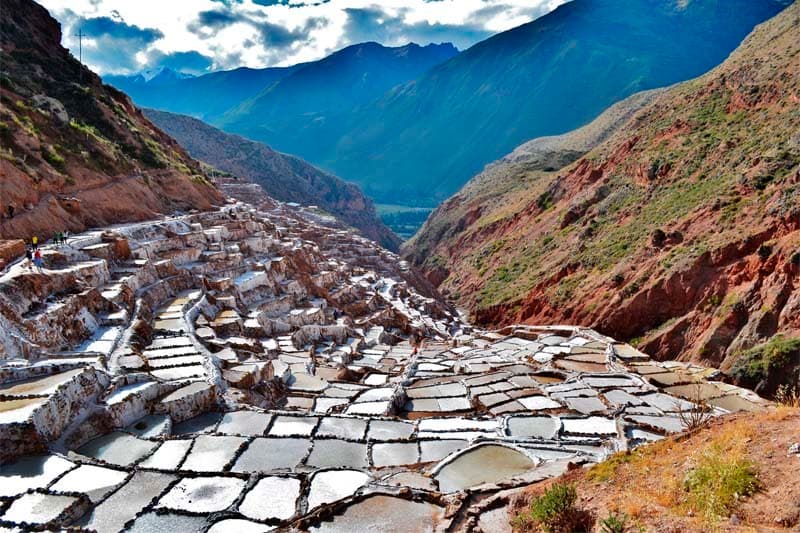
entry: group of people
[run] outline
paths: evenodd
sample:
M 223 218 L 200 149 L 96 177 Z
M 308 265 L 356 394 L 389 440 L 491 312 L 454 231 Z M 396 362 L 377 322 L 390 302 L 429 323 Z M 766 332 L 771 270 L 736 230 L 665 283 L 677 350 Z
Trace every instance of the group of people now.
M 26 243 L 26 257 L 27 261 L 26 266 L 32 269 L 36 269 L 39 273 L 43 273 L 43 260 L 41 251 L 39 245 L 39 237 L 34 235 Z M 68 232 L 57 232 L 53 237 L 52 242 L 57 247 L 68 244 L 68 240 L 69 236 Z
M 53 239 L 53 243 L 58 247 L 62 246 L 63 245 L 67 245 L 68 237 L 68 232 L 57 232 L 54 237 Z
M 39 248 L 39 241 L 37 236 L 32 236 L 29 243 L 26 243 L 26 252 L 27 266 L 32 269 L 35 268 L 40 273 L 42 273 L 43 267 L 43 261 L 41 251 Z

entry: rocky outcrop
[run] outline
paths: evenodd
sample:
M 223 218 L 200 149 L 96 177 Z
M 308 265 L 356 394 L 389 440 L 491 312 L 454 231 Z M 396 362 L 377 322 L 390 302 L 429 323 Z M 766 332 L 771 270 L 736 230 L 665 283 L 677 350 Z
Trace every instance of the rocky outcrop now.
M 662 91 L 629 118 L 616 124 L 610 137 L 574 163 L 555 171 L 540 166 L 524 167 L 528 151 L 522 149 L 494 165 L 439 208 L 405 250 L 405 255 L 423 267 L 431 280 L 466 307 L 483 324 L 554 321 L 588 325 L 614 337 L 635 341 L 640 348 L 659 358 L 697 360 L 730 369 L 741 351 L 780 332 L 797 332 L 800 313 L 800 136 L 800 121 L 795 111 L 800 100 L 800 5 L 795 3 L 780 15 L 758 27 L 727 61 L 704 77 Z
M 124 94 L 103 84 L 98 76 L 79 63 L 61 44 L 61 28 L 44 8 L 29 0 L 12 0 L 4 3 L 0 36 L 3 59 L 0 110 L 2 196 L 0 238 L 37 236 L 47 239 L 60 230 L 81 231 L 88 227 L 148 218 L 177 210 L 206 209 L 222 201 L 222 195 L 203 177 L 202 169 L 176 142 L 161 132 L 135 108 Z

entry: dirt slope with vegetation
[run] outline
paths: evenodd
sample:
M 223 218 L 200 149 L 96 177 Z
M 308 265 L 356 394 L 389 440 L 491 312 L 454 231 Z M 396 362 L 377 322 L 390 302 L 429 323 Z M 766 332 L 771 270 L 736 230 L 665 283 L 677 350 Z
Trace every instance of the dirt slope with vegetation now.
M 123 93 L 103 84 L 98 76 L 84 67 L 62 47 L 60 26 L 43 7 L 28 0 L 4 0 L 0 18 L 0 44 L 2 71 L 0 86 L 0 199 L 3 217 L 0 221 L 0 238 L 19 238 L 34 235 L 46 238 L 61 230 L 80 231 L 87 227 L 148 218 L 177 210 L 204 209 L 223 201 L 222 195 L 202 175 L 199 165 L 173 140 L 159 130 L 137 110 Z M 13 218 L 7 218 L 9 205 L 14 207 Z
M 489 167 L 490 179 L 480 176 L 436 210 L 419 234 L 406 246 L 405 253 L 482 325 L 565 322 L 590 326 L 616 338 L 630 340 L 654 357 L 692 359 L 729 370 L 744 350 L 779 333 L 796 334 L 800 324 L 800 2 L 796 2 L 779 15 L 758 27 L 722 65 L 700 78 L 669 88 L 638 112 L 606 141 L 578 160 L 555 172 L 510 161 Z
M 587 530 L 608 532 L 761 531 L 795 531 L 800 522 L 800 485 L 793 480 L 800 479 L 800 409 L 779 407 L 757 414 L 749 413 L 715 420 L 706 427 L 612 456 L 609 460 L 587 469 L 575 469 L 561 477 L 530 487 L 511 502 L 508 514 L 516 531 L 541 531 L 546 524 L 571 523 L 589 526 Z M 552 531 L 570 531 L 574 529 L 551 527 Z

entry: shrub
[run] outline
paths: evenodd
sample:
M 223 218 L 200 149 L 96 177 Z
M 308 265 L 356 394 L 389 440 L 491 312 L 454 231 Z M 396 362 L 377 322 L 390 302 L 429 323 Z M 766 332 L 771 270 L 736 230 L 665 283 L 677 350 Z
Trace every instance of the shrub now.
M 59 171 L 63 171 L 66 167 L 65 160 L 56 150 L 53 146 L 45 146 L 42 150 L 42 156 L 44 160 Z
M 772 374 L 782 373 L 786 371 L 787 367 L 800 362 L 800 338 L 787 338 L 780 334 L 774 336 L 767 342 L 756 346 L 746 351 L 740 355 L 732 371 L 733 375 L 755 383 L 768 377 Z
M 755 465 L 750 461 L 737 454 L 730 454 L 716 446 L 711 446 L 700 458 L 696 467 L 689 472 L 684 482 L 684 487 L 688 494 L 688 501 L 691 507 L 707 519 L 712 521 L 722 516 L 726 516 L 733 510 L 739 499 L 753 494 L 758 491 L 760 486 L 757 477 Z
M 627 526 L 628 516 L 624 513 L 611 512 L 606 518 L 601 520 L 601 529 L 602 533 L 625 533 Z
M 577 500 L 577 492 L 574 485 L 557 483 L 544 491 L 542 495 L 534 498 L 531 502 L 527 512 L 519 515 L 516 520 L 518 525 L 533 525 L 548 533 L 562 533 L 587 531 L 591 528 L 593 521 L 589 513 L 574 506 Z
M 779 386 L 775 394 L 774 398 L 777 403 L 783 406 L 794 408 L 800 408 L 800 386 L 784 384 Z

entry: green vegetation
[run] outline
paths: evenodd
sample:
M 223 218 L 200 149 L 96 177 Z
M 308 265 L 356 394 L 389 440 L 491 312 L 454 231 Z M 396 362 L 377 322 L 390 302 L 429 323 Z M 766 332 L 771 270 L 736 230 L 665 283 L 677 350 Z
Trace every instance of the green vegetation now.
M 783 373 L 792 365 L 800 365 L 800 338 L 787 338 L 782 335 L 775 335 L 768 341 L 752 348 L 738 355 L 736 364 L 732 370 L 732 374 L 737 377 L 755 383 L 767 378 L 771 375 Z
M 98 131 L 94 126 L 84 123 L 73 118 L 69 123 L 72 128 L 78 132 L 83 134 L 88 138 L 92 138 L 100 142 L 109 143 Z
M 375 204 L 376 210 L 382 222 L 398 235 L 405 240 L 413 236 L 424 223 L 433 210 L 432 208 L 406 206 L 394 204 Z
M 51 145 L 44 145 L 41 151 L 43 159 L 56 169 L 62 172 L 66 169 L 66 162 L 64 158 L 58 153 L 57 148 Z
M 564 533 L 584 531 L 589 531 L 593 521 L 591 515 L 575 506 L 577 499 L 577 492 L 574 485 L 557 483 L 546 489 L 542 495 L 534 498 L 531 502 L 528 510 L 519 514 L 514 520 L 516 527 L 534 526 L 547 533 Z
M 12 115 L 12 120 L 16 125 L 22 129 L 32 137 L 38 137 L 38 130 L 32 120 L 26 115 L 23 114 L 21 118 L 16 115 Z
M 684 488 L 688 494 L 688 502 L 689 506 L 708 520 L 713 521 L 720 517 L 728 515 L 734 508 L 739 499 L 753 494 L 758 491 L 760 487 L 755 466 L 752 462 L 735 454 L 731 455 L 726 451 L 716 446 L 712 446 L 700 457 L 695 468 L 689 472 L 684 482 Z
M 639 456 L 639 450 L 631 452 L 626 451 L 616 453 L 605 460 L 592 466 L 587 473 L 587 479 L 599 482 L 606 482 L 614 478 L 617 470 L 620 465 L 629 463 Z
M 620 513 L 612 512 L 605 518 L 601 520 L 601 533 L 625 533 L 626 529 L 627 529 L 628 517 L 625 513 Z

